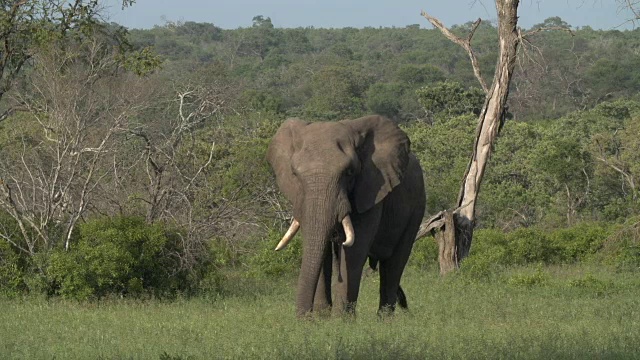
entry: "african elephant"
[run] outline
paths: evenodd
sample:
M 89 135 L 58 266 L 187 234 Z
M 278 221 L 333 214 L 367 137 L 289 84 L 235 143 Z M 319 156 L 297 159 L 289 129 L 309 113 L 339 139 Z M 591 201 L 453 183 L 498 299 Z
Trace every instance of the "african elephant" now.
M 298 316 L 330 308 L 339 313 L 347 312 L 354 313 L 364 265 L 368 258 L 371 264 L 379 264 L 380 284 L 379 312 L 393 311 L 398 300 L 401 306 L 406 307 L 406 301 L 400 285 L 400 280 L 424 213 L 425 197 L 422 170 L 416 157 L 410 153 L 410 142 L 406 134 L 390 120 L 381 116 L 369 116 L 356 119 L 333 122 L 305 122 L 298 119 L 287 119 L 275 134 L 268 148 L 267 158 L 275 173 L 278 186 L 293 207 L 293 222 L 275 250 L 283 249 L 301 227 L 303 238 L 303 259 L 297 286 L 296 312 Z M 335 278 L 332 297 L 332 273 Z

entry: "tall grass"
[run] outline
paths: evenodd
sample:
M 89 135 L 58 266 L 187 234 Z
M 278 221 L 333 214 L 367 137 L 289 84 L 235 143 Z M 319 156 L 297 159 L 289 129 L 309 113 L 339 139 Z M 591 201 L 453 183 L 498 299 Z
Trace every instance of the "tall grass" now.
M 455 359 L 538 358 L 542 359 L 637 358 L 640 339 L 640 280 L 632 273 L 617 273 L 604 269 L 574 265 L 561 267 L 529 267 L 506 271 L 479 280 L 460 273 L 442 280 L 434 273 L 409 269 L 403 284 L 409 300 L 410 312 L 397 312 L 394 318 L 380 319 L 376 316 L 378 276 L 370 276 L 364 280 L 356 318 L 327 318 L 301 321 L 295 318 L 293 304 L 294 278 L 249 286 L 240 283 L 235 291 L 215 301 L 201 298 L 168 302 L 111 300 L 98 302 L 78 302 L 40 299 L 0 300 L 0 358 L 7 359 L 248 359 L 411 359 L 420 358 Z

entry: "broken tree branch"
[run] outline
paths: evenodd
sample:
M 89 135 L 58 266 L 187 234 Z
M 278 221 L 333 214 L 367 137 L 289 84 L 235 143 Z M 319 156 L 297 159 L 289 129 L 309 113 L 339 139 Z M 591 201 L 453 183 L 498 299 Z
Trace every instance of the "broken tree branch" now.
M 475 76 L 479 82 L 485 94 L 489 93 L 489 89 L 481 74 L 480 66 L 476 55 L 471 46 L 471 42 L 474 35 L 482 20 L 479 17 L 474 23 L 471 30 L 466 38 L 459 37 L 451 32 L 441 21 L 434 17 L 433 17 L 423 10 L 420 14 L 424 17 L 435 27 L 440 30 L 443 35 L 466 50 L 470 58 L 474 73 Z

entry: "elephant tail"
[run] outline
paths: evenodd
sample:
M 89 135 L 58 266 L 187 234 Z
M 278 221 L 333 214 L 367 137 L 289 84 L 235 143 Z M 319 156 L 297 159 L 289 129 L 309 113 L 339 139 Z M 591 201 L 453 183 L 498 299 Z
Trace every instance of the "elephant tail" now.
M 405 309 L 408 309 L 408 305 L 407 301 L 406 296 L 403 290 L 399 285 L 398 288 L 397 294 L 398 302 L 399 306 Z

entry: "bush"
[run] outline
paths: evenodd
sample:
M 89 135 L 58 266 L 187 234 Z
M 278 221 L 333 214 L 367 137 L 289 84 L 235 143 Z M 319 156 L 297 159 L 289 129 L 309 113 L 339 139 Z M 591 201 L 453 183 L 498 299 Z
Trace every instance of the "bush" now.
M 271 276 L 279 276 L 292 273 L 297 273 L 301 265 L 302 251 L 302 240 L 300 235 L 296 235 L 285 249 L 278 251 L 274 251 L 275 247 L 283 236 L 284 232 L 272 228 L 267 235 L 267 237 L 257 241 L 257 248 L 249 258 L 248 263 L 250 268 L 249 275 L 254 277 Z
M 478 253 L 474 253 L 465 259 L 463 261 L 461 267 L 461 275 L 474 279 L 486 279 L 490 277 L 503 267 L 503 262 L 506 256 L 505 250 L 501 248 L 497 247 L 491 251 L 482 252 Z
M 147 294 L 158 296 L 172 296 L 178 293 L 192 293 L 202 278 L 214 269 L 203 253 L 189 268 L 182 261 L 186 256 L 179 230 L 164 224 L 148 224 L 140 217 L 117 217 L 93 220 L 81 225 L 76 243 L 69 251 L 57 250 L 51 256 L 48 274 L 53 279 L 55 292 L 67 298 L 85 299 L 116 294 L 132 296 Z
M 597 296 L 601 296 L 609 293 L 613 291 L 614 289 L 613 283 L 601 280 L 597 278 L 591 274 L 588 274 L 582 278 L 572 280 L 567 283 L 569 288 L 574 288 L 583 289 L 592 294 Z
M 472 255 L 477 256 L 484 256 L 489 253 L 502 255 L 499 257 L 494 257 L 494 260 L 501 265 L 506 265 L 510 263 L 510 261 L 507 257 L 509 256 L 508 252 L 509 242 L 507 236 L 509 234 L 496 229 L 480 229 L 475 231 L 474 232 L 474 238 L 472 248 Z
M 10 244 L 4 241 L 0 241 L 0 295 L 7 296 L 14 296 L 25 290 L 25 287 L 23 273 L 23 268 L 21 265 L 21 256 L 12 248 Z
M 524 287 L 531 287 L 544 285 L 548 282 L 550 277 L 547 273 L 543 272 L 542 267 L 539 265 L 533 273 L 524 273 L 516 274 L 510 277 L 507 282 L 511 285 L 515 286 Z
M 417 267 L 420 269 L 425 270 L 436 269 L 438 265 L 439 247 L 433 237 L 429 236 L 417 240 L 414 244 L 412 252 L 409 261 L 409 265 Z
M 556 256 L 556 250 L 552 245 L 547 235 L 542 230 L 534 228 L 519 228 L 507 235 L 508 240 L 509 260 L 509 264 L 522 265 L 534 263 L 550 263 Z
M 547 231 L 537 228 L 520 228 L 508 233 L 495 229 L 480 229 L 475 231 L 470 255 L 464 262 L 463 267 L 474 269 L 465 270 L 484 276 L 501 266 L 536 264 L 542 263 L 547 264 L 572 263 L 592 258 L 601 249 L 610 232 L 610 228 L 598 223 L 582 223 L 570 228 Z M 634 246 L 627 246 L 628 252 L 632 254 Z
M 618 270 L 629 271 L 640 271 L 640 222 L 638 217 L 629 219 L 627 224 L 620 225 L 611 231 L 609 235 L 602 245 L 602 249 L 597 256 L 602 262 L 615 266 Z
M 507 234 L 499 230 L 493 229 L 479 229 L 474 232 L 474 238 L 470 255 L 463 261 L 462 268 L 462 273 L 466 276 L 476 279 L 487 278 L 506 265 L 510 264 L 509 256 Z
M 557 229 L 550 234 L 550 239 L 557 251 L 558 258 L 557 261 L 565 263 L 570 263 L 585 260 L 600 250 L 609 234 L 609 229 L 604 225 L 597 223 L 580 223 L 570 228 L 562 229 Z

